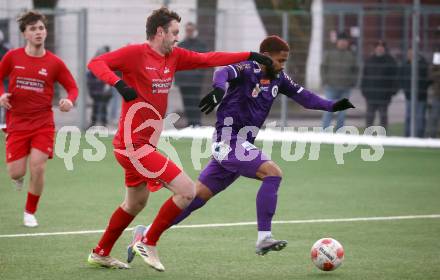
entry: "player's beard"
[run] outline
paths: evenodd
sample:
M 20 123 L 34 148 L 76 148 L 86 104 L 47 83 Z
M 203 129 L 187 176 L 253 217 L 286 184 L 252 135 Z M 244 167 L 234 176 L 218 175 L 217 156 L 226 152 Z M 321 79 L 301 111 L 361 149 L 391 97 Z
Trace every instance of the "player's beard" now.
M 164 42 L 163 47 L 163 51 L 165 55 L 166 55 L 172 52 L 173 48 L 175 44 L 174 40 L 173 42 Z
M 279 71 L 276 71 L 274 67 L 271 64 L 270 66 L 266 66 L 266 73 L 267 77 L 271 80 L 273 80 L 277 78 L 277 75 Z

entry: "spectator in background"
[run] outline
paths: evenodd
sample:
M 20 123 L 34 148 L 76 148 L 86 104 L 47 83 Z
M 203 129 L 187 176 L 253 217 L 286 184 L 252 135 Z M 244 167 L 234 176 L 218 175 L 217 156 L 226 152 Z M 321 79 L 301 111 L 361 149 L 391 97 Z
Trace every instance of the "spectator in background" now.
M 117 127 L 119 122 L 119 118 L 120 114 L 122 97 L 118 94 L 117 90 L 113 87 L 111 88 L 112 92 L 112 97 L 110 101 L 109 108 L 109 122 L 113 125 Z
M 425 116 L 426 112 L 427 98 L 427 90 L 429 86 L 428 73 L 428 65 L 425 59 L 420 55 L 418 57 L 418 97 L 416 102 L 415 123 L 415 137 L 424 137 L 425 129 L 426 118 Z M 409 138 L 410 134 L 411 106 L 411 70 L 413 58 L 412 55 L 412 50 L 410 47 L 407 52 L 407 58 L 401 67 L 399 76 L 400 82 L 400 88 L 402 88 L 404 92 L 406 100 L 405 132 L 405 136 Z
M 397 65 L 395 60 L 388 52 L 385 41 L 379 40 L 375 46 L 374 53 L 366 60 L 363 72 L 363 76 L 361 84 L 362 93 L 366 100 L 367 105 L 366 114 L 366 127 L 372 126 L 374 122 L 376 112 L 378 112 L 380 117 L 380 125 L 386 129 L 388 126 L 388 108 L 392 97 L 396 92 Z
M 175 84 L 179 87 L 183 100 L 185 115 L 187 119 L 188 125 L 197 126 L 201 125 L 200 116 L 200 112 L 198 107 L 205 70 L 197 69 L 198 70 L 184 71 L 176 73 L 175 78 Z M 183 41 L 178 44 L 179 47 L 198 52 L 207 52 L 206 45 L 197 38 L 197 28 L 195 24 L 189 21 L 185 26 L 185 37 Z
M 91 120 L 89 127 L 96 125 L 98 122 L 105 127 L 107 124 L 107 110 L 108 104 L 112 96 L 112 89 L 111 87 L 95 77 L 95 76 L 92 72 L 88 71 L 87 74 L 87 83 L 89 94 L 93 101 L 93 104 Z M 94 57 L 101 55 L 110 51 L 110 47 L 106 45 L 98 49 Z
M 325 55 L 321 67 L 321 74 L 325 91 L 325 95 L 327 99 L 335 101 L 340 99 L 349 97 L 351 88 L 355 86 L 357 78 L 358 69 L 355 55 L 349 50 L 349 36 L 345 33 L 339 33 L 336 44 L 336 49 L 328 51 Z M 324 112 L 322 121 L 324 129 L 330 126 L 333 116 L 333 112 Z M 346 111 L 341 111 L 337 113 L 337 119 L 336 130 L 344 125 Z
M 433 138 L 437 137 L 438 131 L 438 126 L 440 115 L 440 45 L 437 50 L 434 54 L 432 64 L 430 65 L 429 74 L 430 79 L 432 82 L 432 94 L 430 100 L 430 107 L 428 119 L 428 136 Z

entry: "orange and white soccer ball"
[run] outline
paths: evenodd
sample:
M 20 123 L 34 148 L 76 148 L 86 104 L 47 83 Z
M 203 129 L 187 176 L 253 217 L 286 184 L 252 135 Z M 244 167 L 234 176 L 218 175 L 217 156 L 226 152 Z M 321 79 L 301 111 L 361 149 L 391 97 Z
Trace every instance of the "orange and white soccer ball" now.
M 344 259 L 344 250 L 342 245 L 336 240 L 332 238 L 322 238 L 314 243 L 311 249 L 311 257 L 312 261 L 315 265 L 315 266 L 324 271 L 330 271 L 334 270 L 339 267 L 342 263 Z

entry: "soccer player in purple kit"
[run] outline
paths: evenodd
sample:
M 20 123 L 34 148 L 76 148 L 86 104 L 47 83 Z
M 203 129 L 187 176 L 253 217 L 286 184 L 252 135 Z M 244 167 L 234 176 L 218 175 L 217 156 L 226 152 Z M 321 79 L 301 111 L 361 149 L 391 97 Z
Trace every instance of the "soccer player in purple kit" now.
M 262 184 L 257 194 L 256 203 L 258 234 L 256 245 L 256 254 L 265 255 L 268 251 L 280 251 L 287 245 L 287 241 L 274 239 L 271 232 L 272 219 L 275 213 L 277 202 L 277 194 L 282 178 L 282 172 L 279 166 L 265 155 L 253 144 L 259 130 L 266 119 L 273 103 L 278 94 L 284 94 L 307 109 L 321 110 L 333 112 L 354 108 L 348 99 L 342 99 L 336 102 L 323 99 L 294 82 L 283 70 L 289 54 L 290 48 L 284 40 L 277 36 L 269 36 L 263 40 L 260 46 L 260 53 L 270 56 L 273 61 L 273 66 L 265 66 L 253 61 L 247 61 L 224 67 L 214 73 L 214 90 L 202 99 L 199 106 L 204 113 L 208 114 L 219 104 L 212 147 L 212 153 L 213 157 L 201 173 L 196 184 L 197 196 L 189 206 L 174 220 L 173 225 L 178 224 L 194 211 L 201 207 L 211 198 L 227 188 L 240 176 L 261 180 Z M 148 228 L 144 226 L 137 226 L 133 233 L 133 243 L 128 246 L 128 263 L 133 260 L 132 244 L 146 233 Z M 229 83 L 226 96 L 226 83 Z

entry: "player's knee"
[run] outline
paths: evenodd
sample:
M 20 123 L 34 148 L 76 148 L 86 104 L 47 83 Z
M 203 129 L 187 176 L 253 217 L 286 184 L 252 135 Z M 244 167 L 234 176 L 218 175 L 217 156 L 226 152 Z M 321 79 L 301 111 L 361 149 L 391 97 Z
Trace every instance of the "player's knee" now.
M 25 171 L 21 170 L 18 170 L 8 169 L 8 173 L 11 179 L 16 180 L 17 180 L 24 177 L 25 175 Z
M 45 163 L 31 163 L 30 166 L 30 170 L 33 176 L 39 176 L 43 175 L 43 174 L 45 170 Z
M 25 176 L 26 170 L 27 169 L 13 167 L 9 166 L 7 168 L 8 174 L 12 180 L 17 180 Z
M 282 171 L 278 165 L 271 161 L 269 161 L 264 167 L 264 172 L 263 178 L 266 177 L 278 177 L 282 178 L 283 174 L 282 175 Z
M 195 198 L 196 194 L 195 188 L 191 188 L 193 189 L 188 189 L 188 190 L 181 194 L 182 198 L 188 202 L 188 204 Z
M 196 185 L 196 195 L 201 199 L 206 202 L 207 201 L 212 198 L 214 194 L 212 192 L 208 187 L 200 182 L 197 182 Z
M 281 169 L 277 166 L 275 166 L 275 167 L 272 172 L 271 172 L 269 176 L 279 177 L 282 178 L 283 176 Z
M 189 205 L 196 195 L 196 191 L 194 182 L 190 181 L 185 185 L 185 187 L 180 190 L 177 194 L 180 199 L 185 205 Z
M 137 201 L 133 201 L 127 202 L 126 200 L 123 204 L 123 209 L 129 213 L 135 215 L 136 215 L 143 210 L 146 205 L 147 200 L 135 200 Z
M 142 211 L 145 207 L 146 205 L 146 201 L 139 201 L 134 205 L 134 209 L 137 213 L 138 212 Z

